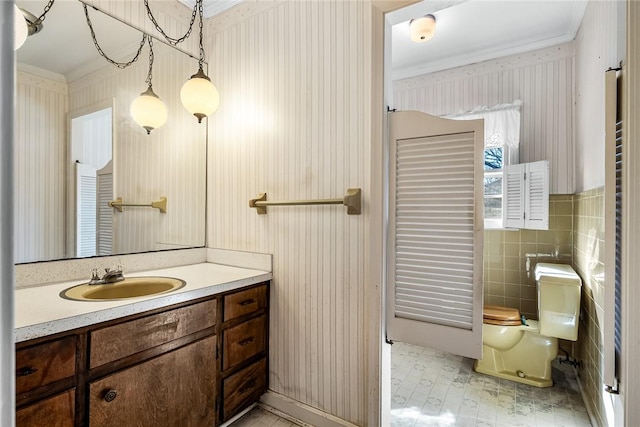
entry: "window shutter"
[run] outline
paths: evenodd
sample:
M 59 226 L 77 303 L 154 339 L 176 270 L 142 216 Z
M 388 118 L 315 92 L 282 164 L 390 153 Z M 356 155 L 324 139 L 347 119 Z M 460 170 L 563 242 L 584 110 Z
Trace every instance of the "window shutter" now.
M 503 222 L 505 228 L 524 228 L 525 203 L 525 189 L 523 177 L 525 170 L 525 164 L 517 164 L 504 167 L 503 188 Z
M 548 226 L 549 185 L 548 168 L 548 161 L 538 161 L 540 162 L 511 165 L 504 168 L 503 214 L 504 228 L 532 229 L 547 230 Z
M 525 212 L 524 228 L 530 229 L 547 230 L 549 225 L 548 213 L 549 203 L 549 186 L 548 161 L 540 161 L 526 164 L 526 169 L 524 183 L 526 190 L 525 194 L 527 195 L 525 202 L 526 207 Z
M 479 358 L 481 354 L 482 298 L 483 156 L 483 134 L 481 121 L 457 121 L 438 118 L 417 112 L 398 112 L 391 115 L 390 213 L 388 316 L 387 333 L 389 339 L 435 348 L 469 357 Z

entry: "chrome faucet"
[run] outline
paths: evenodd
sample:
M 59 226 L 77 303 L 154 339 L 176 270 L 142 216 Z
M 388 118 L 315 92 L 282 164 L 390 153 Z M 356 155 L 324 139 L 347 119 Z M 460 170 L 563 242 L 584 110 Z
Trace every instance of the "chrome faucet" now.
M 99 276 L 97 268 L 92 269 L 91 273 L 91 277 L 88 283 L 90 285 L 112 284 L 120 281 L 125 280 L 123 273 L 122 265 L 118 265 L 112 269 L 105 268 L 105 274 L 101 277 Z

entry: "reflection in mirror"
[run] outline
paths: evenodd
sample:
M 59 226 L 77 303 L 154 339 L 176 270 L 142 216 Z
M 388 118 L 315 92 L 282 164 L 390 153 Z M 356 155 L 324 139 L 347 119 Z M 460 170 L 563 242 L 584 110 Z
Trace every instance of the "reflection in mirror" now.
M 29 38 L 17 52 L 15 171 L 15 262 L 26 262 L 204 246 L 205 224 L 206 127 L 204 123 L 199 125 L 180 103 L 179 92 L 184 81 L 190 76 L 197 61 L 180 51 L 155 39 L 154 47 L 153 88 L 170 110 L 167 124 L 148 135 L 129 115 L 130 104 L 146 87 L 149 51 L 146 45 L 137 62 L 125 69 L 116 68 L 98 54 L 90 35 L 81 2 L 74 0 L 57 0 L 47 15 L 41 32 Z M 114 60 L 126 62 L 132 58 L 140 45 L 142 33 L 94 9 L 88 8 L 100 47 Z M 121 197 L 124 204 L 147 204 L 160 198 L 167 197 L 167 213 L 148 207 L 123 207 L 121 213 L 107 203 Z M 46 0 L 16 0 L 17 5 L 39 16 L 46 4 Z
M 112 254 L 113 228 L 113 215 L 108 204 L 113 198 L 112 125 L 112 106 L 85 114 L 76 115 L 71 113 L 70 138 L 71 159 L 75 159 L 75 164 L 71 166 L 75 171 L 68 183 L 69 194 L 75 193 L 74 214 L 68 217 L 68 227 L 75 230 L 76 242 L 73 253 L 74 257 L 86 257 L 100 255 L 108 255 Z

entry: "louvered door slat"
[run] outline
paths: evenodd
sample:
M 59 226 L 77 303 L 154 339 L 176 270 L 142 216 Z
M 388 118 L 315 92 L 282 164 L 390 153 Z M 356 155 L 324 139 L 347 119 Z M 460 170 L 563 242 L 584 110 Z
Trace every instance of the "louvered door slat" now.
M 474 257 L 441 256 L 441 242 L 443 236 L 454 235 L 457 240 L 473 249 L 474 190 L 472 173 L 474 158 L 474 139 L 472 133 L 397 141 L 396 167 L 396 254 L 396 316 L 463 328 L 471 329 L 472 299 L 460 299 L 460 291 L 472 292 L 473 263 L 468 261 Z M 419 240 L 411 237 L 404 238 L 403 231 L 438 230 L 437 236 L 426 233 L 419 235 Z M 446 216 L 431 213 L 426 207 L 431 204 L 436 204 L 451 215 Z M 447 282 L 449 278 L 458 276 L 468 280 L 464 281 Z M 437 303 L 432 302 L 428 296 L 438 295 Z M 415 206 L 421 206 L 423 214 L 417 215 Z M 452 146 L 458 148 L 452 157 Z M 406 173 L 407 168 L 415 173 Z

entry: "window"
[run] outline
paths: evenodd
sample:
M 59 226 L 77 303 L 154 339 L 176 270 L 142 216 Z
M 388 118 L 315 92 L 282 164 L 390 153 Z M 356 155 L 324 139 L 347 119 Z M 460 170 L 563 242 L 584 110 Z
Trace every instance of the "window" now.
M 518 153 L 520 133 L 520 111 L 521 101 L 515 101 L 511 104 L 503 104 L 490 107 L 479 107 L 468 112 L 446 116 L 452 119 L 463 120 L 484 119 L 484 219 L 484 228 L 503 228 L 503 206 L 504 202 L 503 189 L 503 175 L 505 166 L 518 163 Z
M 492 147 L 484 150 L 484 223 L 485 228 L 502 228 L 503 206 L 503 170 L 505 163 L 505 155 L 506 147 Z M 510 160 L 507 155 L 506 160 Z

